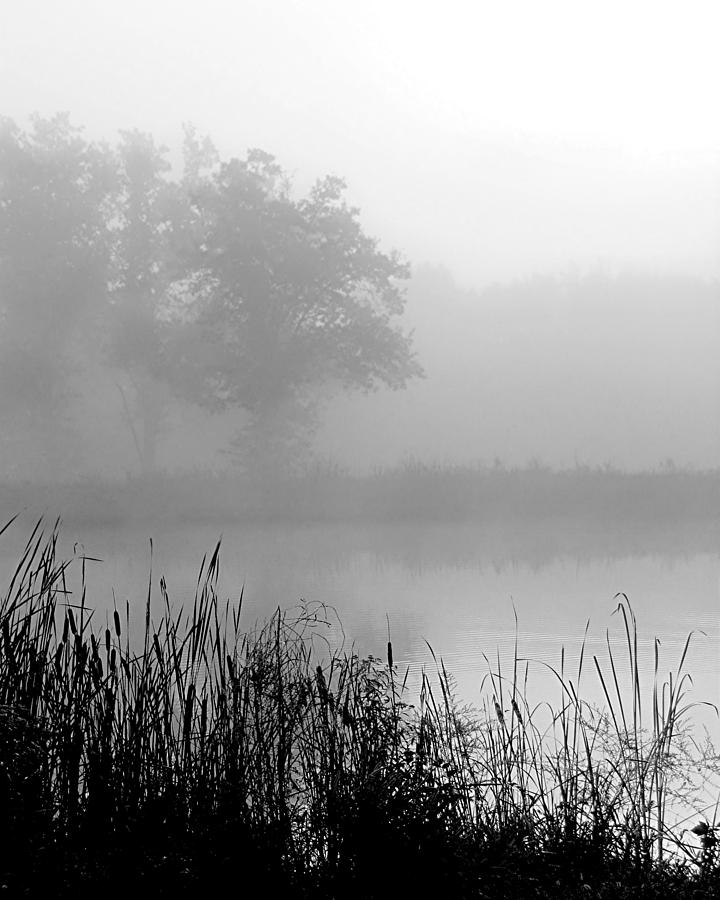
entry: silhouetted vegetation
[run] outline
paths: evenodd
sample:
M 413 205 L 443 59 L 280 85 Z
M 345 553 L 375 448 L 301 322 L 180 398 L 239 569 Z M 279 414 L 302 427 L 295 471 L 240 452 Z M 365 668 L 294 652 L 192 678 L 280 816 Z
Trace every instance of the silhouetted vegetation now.
M 38 524 L 0 603 L 0 826 L 0 881 L 13 896 L 125 896 L 131 890 L 168 896 L 208 894 L 232 884 L 261 884 L 269 896 L 382 898 L 400 895 L 466 897 L 713 897 L 720 887 L 712 805 L 692 832 L 672 820 L 675 803 L 693 804 L 684 776 L 695 764 L 703 776 L 717 770 L 718 758 L 708 750 L 694 761 L 688 756 L 687 641 L 674 673 L 663 681 L 658 653 L 650 695 L 641 692 L 635 621 L 627 597 L 620 600 L 622 657 L 608 640 L 608 657 L 583 661 L 570 673 L 562 660 L 554 671 L 562 701 L 530 706 L 527 667 L 516 650 L 512 671 L 489 666 L 479 710 L 460 706 L 442 662 L 411 697 L 388 642 L 386 659 L 361 658 L 333 639 L 332 612 L 317 606 L 282 613 L 246 632 L 241 627 L 241 607 L 220 602 L 215 591 L 220 547 L 202 564 L 192 608 L 175 609 L 162 581 L 157 602 L 148 590 L 141 639 L 130 641 L 130 608 L 112 610 L 105 623 L 97 621 L 83 590 L 69 595 L 67 563 L 57 559 L 57 532 L 45 535 Z M 579 683 L 588 665 L 595 670 L 607 704 L 599 711 L 583 701 Z

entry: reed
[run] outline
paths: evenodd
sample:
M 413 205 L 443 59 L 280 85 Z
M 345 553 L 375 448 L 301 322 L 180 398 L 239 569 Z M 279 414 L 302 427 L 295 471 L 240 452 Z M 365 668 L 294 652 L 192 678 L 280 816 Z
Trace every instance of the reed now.
M 269 894 L 303 897 L 390 897 L 402 892 L 458 897 L 643 896 L 713 896 L 720 886 L 713 809 L 705 810 L 704 830 L 679 833 L 669 817 L 679 777 L 690 762 L 681 752 L 690 706 L 687 697 L 689 636 L 675 671 L 662 681 L 657 644 L 653 685 L 646 703 L 641 687 L 637 624 L 627 597 L 618 596 L 624 655 L 608 637 L 606 657 L 591 660 L 606 703 L 598 710 L 582 699 L 580 686 L 588 666 L 583 639 L 577 670 L 548 666 L 563 697 L 558 707 L 528 701 L 531 666 L 515 651 L 510 672 L 489 663 L 480 708 L 462 707 L 441 659 L 412 693 L 388 643 L 386 660 L 362 657 L 330 637 L 339 630 L 331 609 L 312 605 L 281 611 L 246 631 L 241 624 L 242 599 L 234 606 L 218 598 L 219 544 L 202 563 L 192 606 L 175 609 L 162 578 L 157 598 L 149 585 L 140 636 L 133 641 L 130 607 L 114 608 L 101 623 L 87 601 L 83 570 L 79 594 L 69 593 L 68 562 L 58 559 L 58 528 L 37 523 L 0 603 L 0 880 L 12 894 L 71 896 L 139 890 L 177 896 L 222 888 L 229 880 L 262 880 Z

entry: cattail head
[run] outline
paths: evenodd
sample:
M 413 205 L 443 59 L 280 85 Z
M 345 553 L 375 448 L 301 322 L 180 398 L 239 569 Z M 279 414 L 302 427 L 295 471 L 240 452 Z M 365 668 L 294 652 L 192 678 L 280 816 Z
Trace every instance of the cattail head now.
M 316 668 L 316 681 L 321 702 L 327 703 L 329 694 L 322 667 L 319 664 Z
M 504 714 L 502 709 L 497 701 L 497 700 L 494 696 L 493 699 L 496 714 L 498 721 L 502 724 L 504 724 Z

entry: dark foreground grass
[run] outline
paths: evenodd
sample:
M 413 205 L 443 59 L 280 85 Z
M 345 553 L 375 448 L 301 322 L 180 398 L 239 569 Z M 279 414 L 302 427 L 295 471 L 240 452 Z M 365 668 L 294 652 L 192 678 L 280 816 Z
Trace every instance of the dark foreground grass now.
M 67 564 L 56 557 L 57 533 L 36 527 L 0 604 L 0 879 L 5 896 L 196 896 L 200 895 L 335 898 L 435 897 L 455 898 L 568 897 L 714 897 L 720 892 L 712 808 L 705 834 L 682 834 L 667 823 L 682 767 L 683 723 L 688 710 L 682 666 L 662 685 L 657 675 L 646 710 L 641 703 L 635 622 L 625 598 L 620 604 L 627 644 L 620 661 L 608 645 L 608 659 L 582 663 L 574 676 L 554 669 L 564 699 L 557 708 L 528 706 L 525 670 L 516 652 L 513 671 L 503 674 L 498 663 L 486 676 L 484 707 L 474 712 L 458 707 L 442 663 L 433 679 L 425 676 L 413 703 L 388 643 L 387 660 L 363 659 L 328 642 L 322 607 L 280 612 L 248 633 L 241 630 L 240 611 L 217 598 L 218 549 L 203 563 L 193 607 L 175 611 L 162 581 L 157 611 L 148 592 L 141 639 L 130 641 L 130 610 L 115 609 L 104 623 L 96 621 L 84 594 L 69 595 Z M 594 711 L 578 694 L 583 665 L 594 668 L 607 700 L 604 712 Z M 630 674 L 629 697 L 621 689 L 620 663 Z

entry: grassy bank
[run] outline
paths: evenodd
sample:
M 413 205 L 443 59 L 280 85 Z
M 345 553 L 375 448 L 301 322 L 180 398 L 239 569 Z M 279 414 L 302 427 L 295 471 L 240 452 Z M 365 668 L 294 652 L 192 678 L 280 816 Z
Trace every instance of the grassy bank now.
M 388 644 L 385 659 L 362 659 L 328 640 L 330 611 L 312 606 L 282 613 L 247 631 L 240 611 L 217 598 L 218 549 L 204 561 L 192 608 L 176 609 L 162 586 L 158 598 L 147 598 L 142 639 L 130 642 L 130 609 L 115 609 L 103 623 L 93 616 L 90 597 L 68 594 L 67 564 L 57 557 L 57 535 L 37 527 L 0 603 L 0 882 L 10 895 L 125 896 L 130 890 L 178 897 L 261 884 L 267 896 L 384 898 L 407 894 L 423 897 L 713 897 L 720 891 L 720 873 L 712 828 L 702 835 L 682 831 L 697 822 L 674 823 L 671 812 L 679 801 L 692 805 L 688 777 L 698 765 L 701 777 L 717 769 L 717 759 L 708 748 L 693 760 L 687 739 L 686 647 L 672 676 L 663 682 L 658 655 L 654 682 L 644 697 L 638 672 L 636 627 L 628 601 L 621 597 L 618 614 L 625 626 L 618 648 L 609 642 L 607 658 L 586 660 L 571 674 L 560 660 L 555 670 L 561 702 L 530 707 L 527 667 L 517 656 L 511 672 L 489 666 L 480 709 L 465 709 L 453 699 L 452 680 L 440 663 L 411 698 Z M 599 678 L 607 704 L 600 712 L 582 701 L 580 681 Z M 713 826 L 714 809 L 697 810 Z
M 527 522 L 556 519 L 613 525 L 622 522 L 651 526 L 659 524 L 695 523 L 720 529 L 720 470 L 692 471 L 668 467 L 655 471 L 629 473 L 607 467 L 557 470 L 541 466 L 519 468 L 410 464 L 359 476 L 325 465 L 295 476 L 269 475 L 263 478 L 193 473 L 128 478 L 120 481 L 85 480 L 59 485 L 38 483 L 0 484 L 0 509 L 39 508 L 77 523 L 111 523 L 129 520 L 173 518 L 191 523 L 204 521 L 333 523 L 338 522 Z

